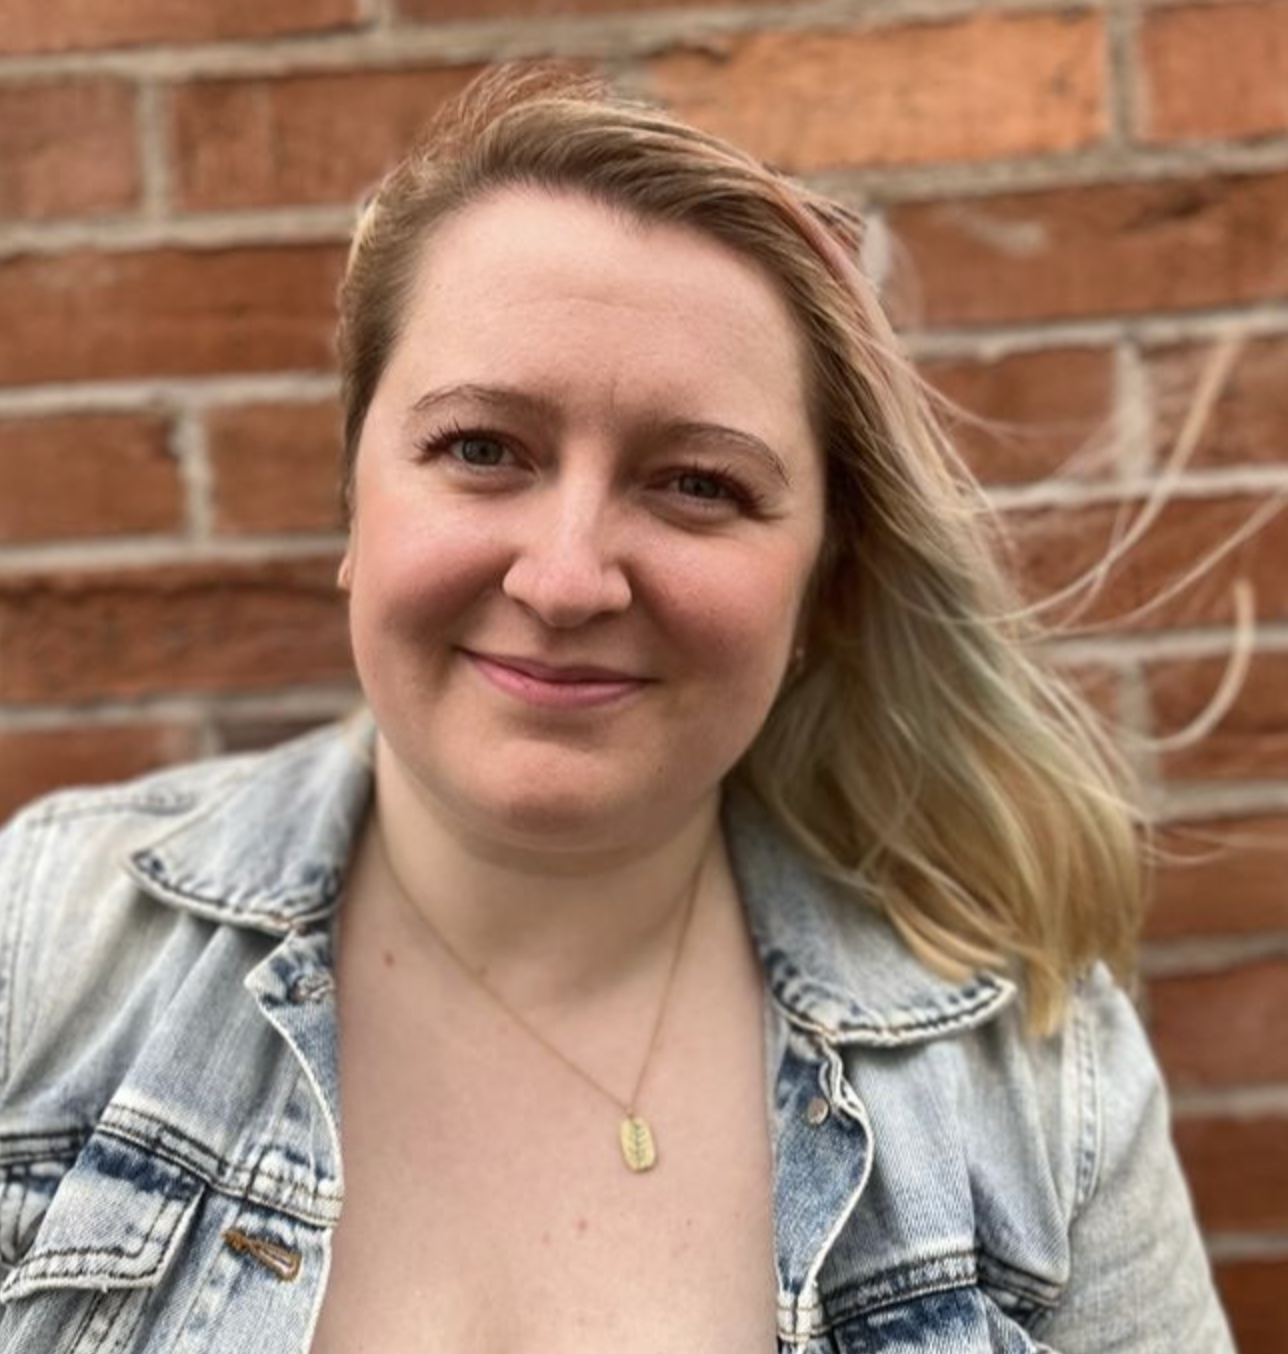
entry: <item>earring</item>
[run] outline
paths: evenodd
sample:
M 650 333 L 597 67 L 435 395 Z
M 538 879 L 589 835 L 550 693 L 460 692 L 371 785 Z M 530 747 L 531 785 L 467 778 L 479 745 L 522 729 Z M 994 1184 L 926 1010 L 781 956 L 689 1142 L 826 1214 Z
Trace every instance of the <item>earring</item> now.
M 792 677 L 799 676 L 805 666 L 807 650 L 804 643 L 798 643 L 793 649 L 791 662 L 789 670 Z

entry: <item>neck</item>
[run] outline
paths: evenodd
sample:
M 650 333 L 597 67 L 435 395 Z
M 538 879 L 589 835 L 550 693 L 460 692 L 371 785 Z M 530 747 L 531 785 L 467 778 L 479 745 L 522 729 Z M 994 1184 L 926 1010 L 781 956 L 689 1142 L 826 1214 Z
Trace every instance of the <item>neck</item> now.
M 527 1009 L 582 1001 L 642 973 L 655 971 L 662 954 L 675 945 L 682 916 L 701 870 L 717 841 L 718 792 L 714 792 L 668 830 L 613 848 L 572 851 L 499 841 L 456 823 L 418 787 L 382 741 L 377 740 L 375 824 L 384 852 L 374 852 L 407 942 L 433 948 L 441 936 L 468 965 Z

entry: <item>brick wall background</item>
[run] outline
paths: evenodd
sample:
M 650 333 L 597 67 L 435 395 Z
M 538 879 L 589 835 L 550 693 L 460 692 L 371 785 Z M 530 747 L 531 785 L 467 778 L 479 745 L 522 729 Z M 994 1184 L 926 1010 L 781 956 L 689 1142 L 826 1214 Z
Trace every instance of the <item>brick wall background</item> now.
M 1223 839 L 1198 865 L 1164 872 L 1146 956 L 1148 1017 L 1175 1096 L 1178 1137 L 1243 1354 L 1280 1354 L 1288 1306 L 1288 515 L 1274 518 L 1190 587 L 1130 625 L 1121 619 L 1288 488 L 1288 0 L 1197 3 L 904 0 L 649 5 L 630 0 L 132 0 L 89 7 L 70 0 L 5 0 L 0 26 L 0 815 L 54 784 L 115 777 L 195 754 L 264 743 L 347 709 L 352 700 L 343 617 L 332 583 L 341 540 L 335 502 L 331 300 L 354 202 L 443 97 L 497 56 L 565 56 L 599 68 L 868 210 L 873 222 L 870 262 L 926 371 L 957 401 L 1009 427 L 961 430 L 968 452 L 1013 518 L 1023 566 L 1048 589 L 1092 562 L 1157 474 L 1226 332 L 1245 339 L 1166 511 L 1111 577 L 1067 651 L 1130 731 L 1181 729 L 1216 691 L 1231 644 L 1235 580 L 1253 586 L 1260 623 L 1249 676 L 1227 717 L 1198 745 L 1137 752 L 1166 818 Z M 1099 451 L 1050 478 L 1088 438 Z

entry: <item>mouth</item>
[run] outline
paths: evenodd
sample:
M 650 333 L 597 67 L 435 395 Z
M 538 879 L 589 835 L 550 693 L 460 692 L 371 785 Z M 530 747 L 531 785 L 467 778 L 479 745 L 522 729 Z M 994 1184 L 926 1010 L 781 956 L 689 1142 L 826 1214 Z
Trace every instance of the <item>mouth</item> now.
M 612 703 L 626 698 L 647 686 L 650 681 L 615 669 L 597 665 L 551 665 L 522 656 L 491 654 L 462 649 L 461 653 L 492 686 L 525 703 L 552 708 L 582 708 Z

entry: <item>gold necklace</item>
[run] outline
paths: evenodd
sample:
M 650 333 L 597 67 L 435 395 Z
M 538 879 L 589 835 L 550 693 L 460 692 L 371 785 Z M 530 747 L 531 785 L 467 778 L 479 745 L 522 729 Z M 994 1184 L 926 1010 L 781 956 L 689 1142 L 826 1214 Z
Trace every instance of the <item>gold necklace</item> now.
M 631 1096 L 625 1101 L 570 1058 L 503 998 L 454 948 L 422 908 L 418 907 L 394 866 L 377 812 L 375 819 L 375 835 L 382 862 L 398 893 L 424 923 L 440 946 L 461 971 L 515 1023 L 551 1055 L 621 1110 L 624 1116 L 619 1124 L 618 1141 L 624 1164 L 634 1173 L 646 1172 L 656 1165 L 658 1157 L 655 1135 L 650 1125 L 637 1111 L 638 1099 L 650 1066 L 689 929 L 705 861 L 705 854 L 697 869 L 685 903 L 681 930 L 673 953 L 647 1047 Z

